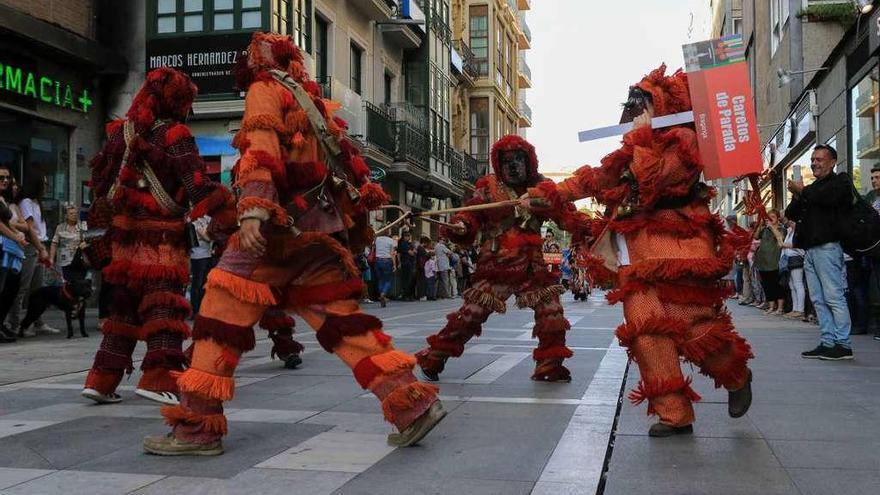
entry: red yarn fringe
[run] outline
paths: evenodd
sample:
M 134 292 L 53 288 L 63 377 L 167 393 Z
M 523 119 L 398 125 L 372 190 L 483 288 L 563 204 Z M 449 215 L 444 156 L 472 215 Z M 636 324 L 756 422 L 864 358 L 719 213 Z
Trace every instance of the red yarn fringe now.
M 344 281 L 310 286 L 294 286 L 288 289 L 285 299 L 285 306 L 290 307 L 303 307 L 315 304 L 326 304 L 335 301 L 350 299 L 359 299 L 364 289 L 364 282 L 359 278 L 352 278 Z
M 199 425 L 204 432 L 222 435 L 226 435 L 228 432 L 227 420 L 223 413 L 206 415 L 198 414 L 181 405 L 175 406 L 165 406 L 160 409 L 160 412 L 165 419 L 166 424 L 173 427 L 179 425 Z
M 318 330 L 316 336 L 319 343 L 326 351 L 332 353 L 335 348 L 341 343 L 343 338 L 347 336 L 351 336 L 362 335 L 371 330 L 381 329 L 383 322 L 374 316 L 363 313 L 355 313 L 347 315 L 340 315 L 328 314 L 324 322 Z
M 626 323 L 622 324 L 616 329 L 615 334 L 623 347 L 631 347 L 635 338 L 642 335 L 668 336 L 679 343 L 685 336 L 690 327 L 689 323 L 681 319 L 666 317 L 652 317 L 646 319 L 639 323 Z
M 692 402 L 700 401 L 701 397 L 691 388 L 691 378 L 676 377 L 671 379 L 661 379 L 646 381 L 641 379 L 636 388 L 629 393 L 628 398 L 633 405 L 638 405 L 648 399 L 649 403 L 647 415 L 655 415 L 656 411 L 650 403 L 651 399 L 674 393 L 679 393 L 683 394 Z

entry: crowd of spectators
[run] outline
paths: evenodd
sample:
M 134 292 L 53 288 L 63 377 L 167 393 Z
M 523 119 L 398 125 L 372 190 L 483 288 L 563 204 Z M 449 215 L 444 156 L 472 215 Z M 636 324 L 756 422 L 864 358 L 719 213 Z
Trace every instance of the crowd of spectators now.
M 405 230 L 399 233 L 377 236 L 373 245 L 355 258 L 369 289 L 362 302 L 368 303 L 379 302 L 384 308 L 390 300 L 412 301 L 459 298 L 470 285 L 470 278 L 476 267 L 477 251 L 473 248 L 468 249 L 452 245 L 442 236 L 435 241 L 425 235 L 414 241 L 410 232 Z
M 815 148 L 811 158 L 811 168 L 817 180 L 806 187 L 800 179 L 789 180 L 787 186 L 793 197 L 784 214 L 774 210 L 768 212 L 767 219 L 754 228 L 754 240 L 747 255 L 737 255 L 734 272 L 739 305 L 751 305 L 764 310 L 767 315 L 800 320 L 818 325 L 820 330 L 819 345 L 814 349 L 803 352 L 801 357 L 828 360 L 853 359 L 851 335 L 873 333 L 874 339 L 880 341 L 880 262 L 877 257 L 867 255 L 853 257 L 844 253 L 841 242 L 845 234 L 842 220 L 851 210 L 853 201 L 859 199 L 848 174 L 835 173 L 837 153 L 831 146 L 821 145 Z M 871 173 L 872 190 L 864 197 L 880 214 L 880 166 Z

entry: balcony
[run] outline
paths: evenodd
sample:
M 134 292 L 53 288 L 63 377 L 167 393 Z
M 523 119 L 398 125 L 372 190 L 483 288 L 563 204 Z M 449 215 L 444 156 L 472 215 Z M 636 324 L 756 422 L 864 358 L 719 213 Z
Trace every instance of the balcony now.
M 468 185 L 473 186 L 479 178 L 486 174 L 484 167 L 477 159 L 466 152 L 463 152 L 463 182 Z
M 447 146 L 447 154 L 450 170 L 450 177 L 455 185 L 460 187 L 463 186 L 465 178 L 464 159 L 464 153 Z
M 525 57 L 521 54 L 519 58 L 519 85 L 520 89 L 532 88 L 531 80 L 532 78 L 531 70 L 529 66 L 526 61 Z
M 397 8 L 397 3 L 392 0 L 360 0 L 351 3 L 351 5 L 365 15 L 367 19 L 374 21 L 383 21 L 391 18 L 393 10 Z
M 452 56 L 454 60 L 457 54 L 459 58 L 460 67 L 456 67 L 458 74 L 458 80 L 472 86 L 474 82 L 479 76 L 474 54 L 468 45 L 462 40 L 456 40 L 453 42 L 454 48 Z M 455 65 L 455 60 L 452 64 Z
M 530 107 L 526 102 L 525 99 L 520 99 L 519 104 L 519 110 L 520 116 L 519 123 L 519 127 L 524 128 L 528 128 L 532 126 L 532 111 Z
M 385 109 L 368 102 L 365 103 L 366 121 L 366 140 L 369 146 L 385 154 L 389 158 L 380 161 L 390 162 L 390 158 L 394 156 L 396 149 L 396 131 L 395 124 L 391 117 L 390 113 Z
M 531 6 L 530 7 L 531 0 L 518 0 L 518 6 L 520 11 L 530 10 Z
M 407 162 L 426 172 L 428 171 L 427 157 L 425 151 L 428 145 L 428 139 L 425 133 L 421 130 L 407 122 L 396 122 L 397 139 L 396 162 Z
M 526 50 L 531 48 L 531 43 L 532 37 L 530 29 L 526 21 L 524 13 L 520 12 L 518 15 L 519 24 L 518 45 L 519 50 Z

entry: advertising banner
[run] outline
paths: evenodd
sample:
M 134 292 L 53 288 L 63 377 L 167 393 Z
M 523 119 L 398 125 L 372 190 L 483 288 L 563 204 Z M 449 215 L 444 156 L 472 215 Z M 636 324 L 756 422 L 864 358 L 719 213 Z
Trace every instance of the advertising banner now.
M 704 175 L 707 180 L 740 176 L 763 171 L 761 147 L 747 65 L 745 61 L 741 34 L 683 46 L 694 118 L 700 154 L 704 164 Z

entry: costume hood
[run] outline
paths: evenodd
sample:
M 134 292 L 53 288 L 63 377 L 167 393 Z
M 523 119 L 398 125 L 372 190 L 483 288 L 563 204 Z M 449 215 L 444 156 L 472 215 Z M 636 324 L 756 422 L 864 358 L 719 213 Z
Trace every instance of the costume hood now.
M 688 111 L 692 109 L 691 100 L 689 94 L 687 74 L 680 69 L 670 76 L 665 75 L 667 66 L 663 64 L 651 72 L 635 85 L 641 89 L 651 94 L 655 117 Z
M 266 77 L 267 71 L 274 69 L 284 71 L 291 75 L 295 81 L 302 84 L 310 80 L 305 68 L 301 51 L 293 42 L 291 36 L 272 33 L 254 32 L 246 53 L 239 57 L 234 72 L 237 87 L 245 92 L 253 82 Z M 312 88 L 305 88 L 311 92 Z
M 198 90 L 196 86 L 186 74 L 171 68 L 158 68 L 148 73 L 145 81 L 134 98 L 126 116 L 140 127 L 150 127 L 156 120 L 169 119 L 180 122 L 186 119 Z
M 538 167 L 538 161 L 534 146 L 523 138 L 517 135 L 506 135 L 500 139 L 492 146 L 491 153 L 491 165 L 496 176 L 500 179 L 502 176 L 500 166 L 500 156 L 501 152 L 506 151 L 521 150 L 526 152 L 529 158 L 528 171 L 528 180 L 529 184 L 534 184 L 539 180 Z

